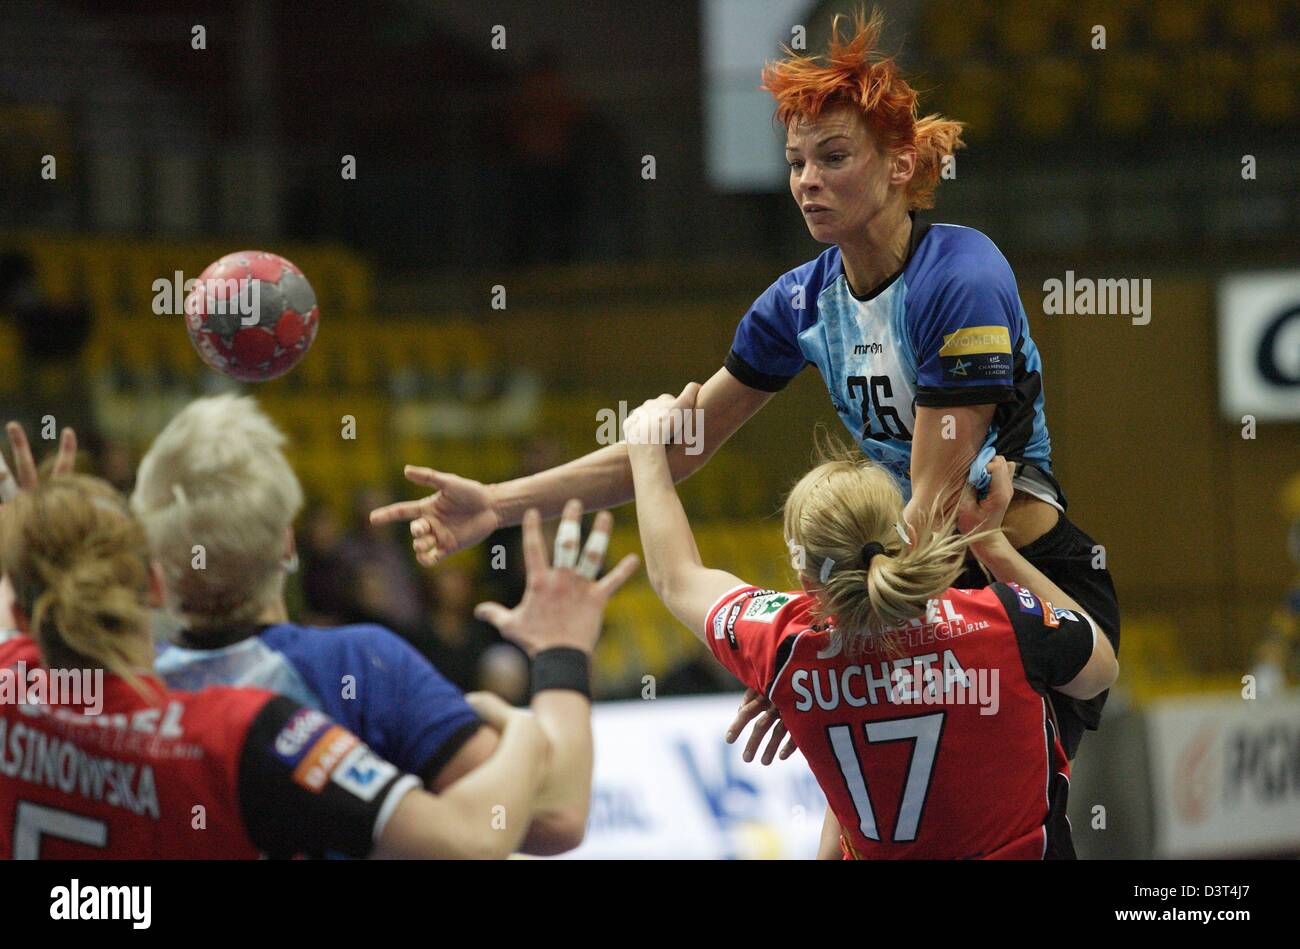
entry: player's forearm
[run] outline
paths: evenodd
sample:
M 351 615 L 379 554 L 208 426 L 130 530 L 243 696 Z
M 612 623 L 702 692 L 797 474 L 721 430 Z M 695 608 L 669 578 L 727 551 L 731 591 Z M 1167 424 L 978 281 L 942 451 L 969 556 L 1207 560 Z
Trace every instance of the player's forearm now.
M 558 517 L 569 498 L 579 498 L 588 510 L 613 508 L 631 501 L 635 492 L 626 444 L 620 443 L 602 448 L 560 466 L 528 476 L 492 485 L 488 489 L 502 527 L 520 523 L 526 510 L 536 506 L 544 519 Z M 709 453 L 687 455 L 683 446 L 675 445 L 668 449 L 673 480 L 678 481 L 687 477 L 705 463 Z
M 1002 532 L 998 531 L 985 541 L 972 546 L 973 553 L 993 575 L 996 580 L 1006 583 L 1015 583 L 1032 591 L 1042 599 L 1050 601 L 1053 605 L 1087 615 L 1086 611 L 1071 597 L 1022 555 L 1015 548 Z
M 582 841 L 590 807 L 593 766 L 593 744 L 590 701 L 579 692 L 565 689 L 547 689 L 534 696 L 531 704 L 534 714 L 550 742 L 551 751 L 548 770 L 534 806 L 534 828 L 530 829 L 525 845 L 526 852 L 541 855 L 560 853 L 576 847 Z
M 674 485 L 664 451 L 658 446 L 639 446 L 633 449 L 632 459 L 639 530 L 648 578 L 655 591 L 671 609 L 672 590 L 683 572 L 702 565 L 689 522 Z
M 984 441 L 993 412 L 993 406 L 981 406 L 936 408 L 922 407 L 917 410 L 916 427 L 913 436 L 910 471 L 911 497 L 906 510 L 906 519 L 917 527 L 925 520 L 942 520 L 956 505 L 972 464 Z
M 533 803 L 545 773 L 549 748 L 545 733 L 535 719 L 523 717 L 508 722 L 490 759 L 441 793 L 433 794 L 419 789 L 409 792 L 397 807 L 379 839 L 373 856 L 380 858 L 413 859 L 467 859 L 504 858 L 518 849 L 529 826 Z
M 535 802 L 547 770 L 550 750 L 545 732 L 537 721 L 516 719 L 507 723 L 495 752 L 486 762 L 445 791 L 440 797 L 456 814 L 469 836 L 466 844 L 476 856 L 502 858 L 519 849 L 529 826 Z
M 840 842 L 841 828 L 839 823 L 832 810 L 828 806 L 825 816 L 817 856 L 817 860 L 839 860 L 843 858 Z

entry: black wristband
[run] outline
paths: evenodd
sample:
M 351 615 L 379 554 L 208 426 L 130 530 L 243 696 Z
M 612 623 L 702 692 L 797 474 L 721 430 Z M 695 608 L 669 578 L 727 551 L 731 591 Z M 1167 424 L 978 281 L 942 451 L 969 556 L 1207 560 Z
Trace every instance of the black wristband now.
M 546 689 L 565 689 L 579 692 L 590 700 L 591 694 L 590 656 L 582 650 L 569 647 L 553 647 L 541 651 L 533 658 L 531 671 L 532 691 L 534 695 Z

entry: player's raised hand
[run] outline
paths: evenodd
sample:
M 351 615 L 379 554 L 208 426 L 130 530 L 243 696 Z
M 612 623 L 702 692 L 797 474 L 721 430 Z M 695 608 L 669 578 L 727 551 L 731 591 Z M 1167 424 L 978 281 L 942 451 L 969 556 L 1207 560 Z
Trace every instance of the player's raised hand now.
M 599 512 L 585 546 L 579 552 L 581 503 L 575 499 L 567 502 L 557 531 L 553 564 L 548 562 L 539 511 L 528 509 L 523 520 L 523 547 L 527 577 L 524 599 L 512 610 L 492 601 L 478 604 L 473 615 L 495 626 L 504 637 L 522 648 L 531 656 L 550 647 L 572 647 L 590 653 L 599 638 L 604 609 L 611 595 L 637 570 L 639 558 L 631 553 L 600 580 L 595 579 L 605 558 L 613 517 L 606 511 Z
M 11 420 L 6 427 L 6 432 L 14 459 L 13 471 L 0 453 L 0 503 L 10 501 L 21 491 L 32 491 L 37 485 L 38 471 L 29 441 L 21 424 Z M 60 434 L 59 445 L 56 458 L 51 468 L 51 475 L 70 474 L 74 470 L 77 448 L 77 442 L 74 430 L 66 426 Z
M 436 492 L 420 500 L 398 502 L 370 511 L 370 523 L 383 524 L 404 520 L 409 522 L 413 548 L 419 563 L 427 567 L 464 548 L 478 543 L 500 527 L 500 520 L 492 505 L 488 487 L 479 482 L 429 468 L 407 465 L 404 471 L 406 478 L 414 483 L 436 488 Z
M 764 736 L 771 730 L 771 735 L 761 757 L 761 764 L 769 765 L 776 759 L 782 738 L 786 739 L 784 747 L 780 747 L 779 756 L 782 760 L 788 759 L 797 749 L 792 736 L 787 737 L 787 731 L 779 712 L 763 694 L 751 688 L 747 689 L 735 718 L 725 733 L 725 740 L 729 743 L 735 743 L 746 725 L 757 717 L 742 755 L 744 761 L 752 762 Z

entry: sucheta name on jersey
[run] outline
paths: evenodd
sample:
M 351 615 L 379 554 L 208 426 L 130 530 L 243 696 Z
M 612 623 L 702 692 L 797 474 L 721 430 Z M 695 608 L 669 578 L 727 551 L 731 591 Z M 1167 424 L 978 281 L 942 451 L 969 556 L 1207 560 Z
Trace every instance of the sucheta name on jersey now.
M 29 727 L 20 721 L 10 722 L 0 717 L 0 773 L 8 778 L 46 786 L 68 794 L 74 794 L 159 820 L 159 801 L 153 768 L 148 765 L 137 765 L 106 757 L 94 757 L 72 742 Z
M 978 705 L 982 715 L 996 714 L 999 706 L 999 669 L 967 669 L 951 649 L 926 654 L 825 668 L 797 669 L 791 674 L 791 686 L 800 697 L 795 708 L 804 712 L 815 705 L 827 711 L 845 704 L 852 707 L 881 704 L 913 705 L 917 704 Z M 948 598 L 935 598 L 928 601 L 925 614 L 894 630 L 895 642 L 905 641 L 908 649 L 953 640 L 991 626 L 989 620 L 968 621 Z M 817 653 L 817 660 L 835 659 L 842 652 L 843 638 L 834 637 L 831 645 Z M 872 640 L 862 646 L 863 654 L 875 653 L 880 646 Z M 859 686 L 851 681 L 856 677 L 862 678 Z M 943 671 L 931 667 L 937 662 Z
M 810 711 L 814 705 L 829 712 L 843 705 L 856 708 L 880 704 L 915 705 L 979 705 L 981 715 L 997 714 L 999 706 L 999 669 L 966 669 L 950 648 L 942 652 L 891 660 L 825 668 L 795 669 L 791 675 L 791 687 L 798 697 L 795 708 L 800 711 Z
M 52 670 L 37 666 L 29 668 L 25 661 L 20 660 L 13 665 L 0 670 L 0 705 L 72 705 L 83 707 L 89 715 L 97 715 L 102 711 L 104 673 L 102 669 L 60 669 Z

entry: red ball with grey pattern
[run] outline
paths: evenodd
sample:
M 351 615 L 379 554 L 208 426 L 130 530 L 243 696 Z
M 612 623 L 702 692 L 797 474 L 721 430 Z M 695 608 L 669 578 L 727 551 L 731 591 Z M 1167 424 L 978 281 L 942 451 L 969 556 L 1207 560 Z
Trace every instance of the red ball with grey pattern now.
M 267 381 L 287 372 L 302 359 L 314 340 L 319 326 L 319 312 L 314 291 L 300 269 L 285 258 L 271 252 L 248 250 L 228 254 L 205 268 L 185 300 L 186 327 L 199 356 L 211 368 L 240 381 Z

